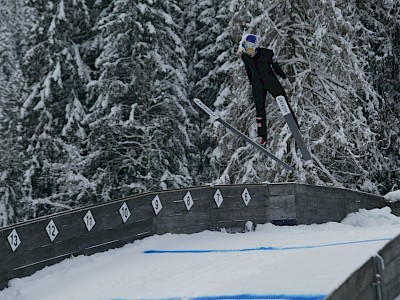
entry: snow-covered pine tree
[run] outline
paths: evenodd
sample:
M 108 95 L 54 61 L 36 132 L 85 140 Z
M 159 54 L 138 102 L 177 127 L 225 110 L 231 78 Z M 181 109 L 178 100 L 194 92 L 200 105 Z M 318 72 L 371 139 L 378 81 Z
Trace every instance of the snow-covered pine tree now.
M 376 192 L 378 183 L 372 181 L 370 175 L 371 165 L 377 168 L 381 167 L 384 159 L 380 153 L 376 153 L 376 136 L 367 119 L 376 119 L 378 104 L 378 97 L 365 72 L 366 63 L 356 42 L 358 31 L 357 22 L 353 22 L 356 15 L 354 3 L 338 1 L 255 1 L 235 2 L 233 22 L 227 30 L 233 37 L 238 31 L 238 25 L 242 32 L 252 32 L 260 35 L 262 40 L 261 44 L 274 50 L 286 72 L 294 78 L 293 90 L 288 92 L 294 110 L 298 117 L 303 134 L 316 156 L 315 168 L 305 169 L 293 143 L 286 154 L 287 142 L 292 140 L 290 132 L 283 123 L 275 102 L 270 95 L 267 100 L 267 110 L 269 118 L 269 147 L 280 156 L 292 161 L 300 171 L 295 176 L 296 181 L 325 185 L 344 186 Z M 235 152 L 228 148 L 223 151 L 228 159 L 224 173 L 231 176 L 224 176 L 224 182 L 270 181 L 274 182 L 288 179 L 287 175 L 270 164 L 259 161 L 249 167 L 249 160 L 243 156 L 243 150 L 240 146 Z M 235 105 L 229 106 L 223 113 L 233 119 L 236 128 L 249 123 L 250 114 L 238 114 L 238 110 L 248 90 L 243 83 L 248 79 L 243 76 L 242 83 L 238 82 L 232 101 Z
M 19 136 L 19 123 L 18 106 L 24 93 L 24 82 L 19 65 L 20 54 L 23 46 L 25 30 L 24 21 L 26 18 L 22 3 L 8 0 L 0 0 L 0 227 L 6 226 L 10 222 L 14 220 L 14 207 L 16 203 L 21 195 L 21 188 L 18 180 L 20 176 L 20 171 L 22 167 L 21 160 L 21 149 L 18 142 Z
M 91 80 L 91 70 L 85 60 L 90 60 L 93 50 L 91 46 L 95 37 L 95 33 L 92 28 L 97 16 L 102 12 L 101 2 L 92 0 L 68 1 L 61 0 L 55 1 L 43 0 L 39 1 L 27 0 L 27 5 L 31 8 L 35 23 L 32 28 L 28 41 L 28 49 L 23 60 L 22 69 L 29 85 L 30 93 L 21 107 L 23 136 L 21 142 L 26 150 L 24 163 L 25 167 L 23 176 L 20 180 L 24 187 L 24 196 L 18 204 L 18 213 L 25 217 L 33 217 L 71 207 L 86 200 L 93 192 L 93 188 L 88 182 L 83 173 L 81 162 L 81 147 L 85 142 L 87 131 L 80 123 L 86 114 L 85 102 L 87 97 L 86 86 Z
M 186 89 L 186 59 L 185 43 L 181 39 L 183 26 L 181 16 L 183 10 L 178 1 L 122 1 L 116 0 L 106 16 L 99 21 L 98 26 L 104 38 L 104 48 L 96 63 L 101 72 L 99 78 L 90 84 L 91 102 L 90 111 L 84 122 L 90 129 L 86 162 L 86 172 L 96 189 L 99 202 L 146 191 L 180 187 L 189 185 L 192 179 L 188 167 L 189 163 L 186 154 L 191 144 L 188 132 L 191 128 L 189 117 L 191 111 Z
M 309 86 L 311 97 L 299 94 L 294 97 L 303 96 L 303 100 L 315 99 L 312 104 L 322 104 L 322 109 L 315 110 L 312 106 L 308 105 L 304 107 L 307 112 L 318 111 L 329 119 L 316 122 L 314 116 L 310 114 L 306 123 L 324 127 L 326 133 L 322 135 L 312 128 L 308 130 L 310 141 L 324 141 L 316 152 L 317 156 L 322 158 L 309 179 L 311 183 L 315 182 L 312 177 L 321 179 L 325 184 L 342 185 L 347 187 L 374 193 L 378 193 L 385 180 L 378 175 L 388 167 L 386 155 L 379 147 L 381 125 L 383 120 L 380 115 L 382 98 L 369 76 L 370 64 L 367 53 L 375 52 L 368 42 L 375 33 L 360 25 L 361 15 L 366 12 L 357 7 L 358 2 L 338 1 L 326 1 L 320 5 L 318 1 L 318 12 L 313 19 L 309 12 L 307 17 L 315 29 L 312 39 L 296 38 L 296 32 L 307 32 L 298 27 L 294 31 L 291 49 L 295 45 L 295 51 L 302 53 L 302 49 L 307 49 L 302 56 L 307 57 L 310 62 L 317 62 L 317 64 L 309 64 L 311 71 L 307 76 L 310 80 L 313 76 L 315 84 Z M 303 2 L 296 3 L 291 1 L 291 10 L 295 16 L 303 7 L 303 17 L 316 3 L 312 4 L 307 8 Z M 291 17 L 295 24 L 300 24 L 296 18 Z M 321 149 L 324 157 L 318 156 Z M 289 61 L 290 65 L 297 67 Z
M 186 8 L 184 17 L 186 26 L 184 34 L 186 47 L 188 54 L 188 75 L 189 83 L 188 87 L 190 99 L 199 98 L 207 105 L 211 107 L 218 103 L 217 98 L 221 91 L 225 82 L 230 80 L 230 76 L 225 72 L 224 68 L 227 62 L 225 59 L 232 48 L 232 44 L 228 36 L 225 32 L 229 21 L 230 12 L 227 6 L 227 1 L 198 1 L 195 6 L 190 0 L 186 4 Z M 215 127 L 210 123 L 207 115 L 202 112 L 192 120 L 197 126 L 194 142 L 195 148 L 192 159 L 196 183 L 209 182 L 218 177 L 218 170 L 210 165 L 211 154 L 218 145 L 220 141 L 216 138 Z M 224 89 L 221 102 L 223 97 L 228 98 L 229 91 Z
M 377 120 L 370 120 L 377 133 L 377 143 L 376 148 L 386 159 L 386 164 L 379 168 L 371 168 L 371 174 L 380 184 L 379 189 L 383 195 L 395 189 L 399 189 L 400 167 L 400 124 L 399 120 L 400 110 L 398 103 L 398 99 L 400 99 L 400 45 L 400 5 L 398 1 L 392 1 L 388 0 L 379 2 L 367 1 L 356 2 L 357 11 L 359 12 L 360 20 L 359 26 L 368 34 L 359 35 L 358 42 L 364 55 L 368 61 L 367 73 L 370 81 L 378 92 L 380 97 L 380 104 Z
M 303 131 L 309 141 L 316 156 L 316 167 L 309 171 L 307 175 L 299 179 L 309 183 L 351 187 L 376 193 L 376 185 L 372 183 L 369 170 L 371 164 L 378 167 L 382 162 L 382 158 L 379 154 L 375 155 L 375 135 L 368 121 L 368 117 L 375 118 L 378 101 L 378 96 L 370 83 L 365 73 L 366 62 L 359 48 L 355 45 L 358 34 L 356 10 L 353 3 L 342 1 L 327 1 L 323 3 L 315 2 L 287 1 L 283 9 L 279 13 L 288 13 L 290 18 L 289 24 L 288 41 L 283 53 L 288 55 L 288 72 L 293 74 L 296 78 L 293 99 L 306 126 Z M 318 3 L 318 11 L 314 9 Z

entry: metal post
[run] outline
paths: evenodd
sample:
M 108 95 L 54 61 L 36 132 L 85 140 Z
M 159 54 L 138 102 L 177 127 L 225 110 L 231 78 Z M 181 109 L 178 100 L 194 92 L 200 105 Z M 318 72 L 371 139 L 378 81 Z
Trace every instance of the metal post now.
M 383 258 L 379 255 L 378 254 L 374 256 L 373 255 L 374 271 L 375 275 L 374 277 L 373 286 L 375 286 L 376 290 L 377 299 L 380 300 L 387 300 L 386 294 L 384 288 L 384 262 Z

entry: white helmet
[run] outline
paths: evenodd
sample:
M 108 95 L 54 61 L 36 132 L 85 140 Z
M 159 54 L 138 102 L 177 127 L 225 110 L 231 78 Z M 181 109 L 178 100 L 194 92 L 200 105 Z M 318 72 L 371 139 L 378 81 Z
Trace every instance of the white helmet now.
M 259 46 L 259 40 L 257 36 L 253 34 L 247 34 L 243 36 L 240 46 L 242 51 L 245 52 L 246 50 L 244 49 L 249 48 L 253 48 L 254 50 L 258 48 Z

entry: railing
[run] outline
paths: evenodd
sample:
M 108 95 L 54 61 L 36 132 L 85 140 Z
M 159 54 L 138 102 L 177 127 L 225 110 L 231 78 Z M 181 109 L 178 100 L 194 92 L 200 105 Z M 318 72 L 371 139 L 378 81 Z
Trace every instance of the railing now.
M 371 209 L 387 205 L 382 197 L 348 190 L 289 183 L 281 184 L 214 186 L 197 187 L 185 189 L 163 191 L 143 194 L 99 205 L 76 209 L 14 225 L 0 229 L 0 289 L 6 287 L 9 279 L 30 275 L 47 265 L 51 265 L 71 256 L 87 255 L 122 246 L 135 240 L 156 234 L 173 233 L 192 233 L 223 228 L 234 231 L 243 231 L 247 220 L 256 224 L 271 223 L 283 225 L 322 223 L 333 221 L 341 221 L 348 213 L 357 211 L 361 208 Z

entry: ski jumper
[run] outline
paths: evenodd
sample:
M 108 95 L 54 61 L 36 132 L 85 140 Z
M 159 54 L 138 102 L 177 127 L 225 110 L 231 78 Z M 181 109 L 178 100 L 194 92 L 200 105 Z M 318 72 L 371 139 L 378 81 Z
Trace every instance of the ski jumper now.
M 268 92 L 275 98 L 278 96 L 283 96 L 287 99 L 284 89 L 277 78 L 275 73 L 286 80 L 286 76 L 284 72 L 276 61 L 272 50 L 264 48 L 257 48 L 255 56 L 252 57 L 245 53 L 241 53 L 241 59 L 243 60 L 248 78 L 252 88 L 253 99 L 256 107 L 256 119 L 258 136 L 267 140 L 265 101 L 267 93 Z M 292 109 L 288 102 L 289 108 L 294 117 Z M 298 124 L 295 118 L 297 126 Z

